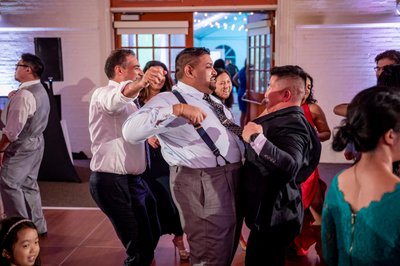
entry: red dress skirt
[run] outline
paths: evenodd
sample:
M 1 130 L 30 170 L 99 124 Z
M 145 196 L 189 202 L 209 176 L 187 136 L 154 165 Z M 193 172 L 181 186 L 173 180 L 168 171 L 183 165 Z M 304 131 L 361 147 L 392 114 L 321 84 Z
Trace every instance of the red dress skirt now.
M 303 204 L 305 212 L 302 230 L 300 234 L 294 241 L 294 246 L 296 250 L 299 255 L 305 255 L 310 246 L 317 242 L 320 238 L 320 231 L 313 228 L 314 219 L 309 209 L 309 208 L 319 189 L 323 197 L 326 189 L 326 184 L 320 178 L 318 168 L 316 168 L 306 181 L 301 185 L 302 192 L 302 196 Z M 311 125 L 315 128 L 315 126 L 312 120 L 312 116 L 307 103 L 302 105 L 305 116 Z

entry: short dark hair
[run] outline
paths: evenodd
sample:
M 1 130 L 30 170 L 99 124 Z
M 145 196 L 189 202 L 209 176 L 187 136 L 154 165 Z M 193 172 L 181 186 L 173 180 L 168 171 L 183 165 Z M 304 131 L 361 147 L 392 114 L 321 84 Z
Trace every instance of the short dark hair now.
M 379 77 L 378 80 L 378 85 L 386 86 L 391 87 L 396 87 L 400 90 L 400 64 L 395 64 L 391 65 L 388 65 L 384 66 L 383 71 Z
M 291 77 L 300 77 L 304 82 L 305 85 L 306 83 L 307 75 L 305 71 L 300 67 L 296 65 L 288 65 L 284 66 L 280 66 L 274 67 L 271 69 L 271 76 L 276 76 L 280 78 L 286 77 L 284 78 Z
M 115 66 L 120 65 L 123 67 L 127 67 L 127 62 L 126 58 L 130 55 L 135 56 L 135 54 L 132 50 L 126 49 L 115 49 L 117 50 L 113 50 L 106 60 L 104 68 L 105 74 L 107 75 L 108 79 L 113 79 L 115 76 L 115 69 L 114 71 Z
M 34 76 L 37 78 L 41 78 L 42 75 L 44 70 L 44 66 L 41 60 L 38 56 L 29 53 L 25 53 L 21 55 L 21 59 L 24 63 L 30 67 L 32 71 Z
M 184 67 L 189 64 L 197 65 L 200 56 L 205 55 L 205 54 L 210 55 L 210 50 L 204 47 L 189 47 L 191 48 L 186 48 L 181 51 L 176 57 L 175 64 L 175 75 L 177 80 L 179 80 L 183 77 L 184 73 Z
M 377 64 L 379 60 L 384 59 L 386 58 L 391 60 L 394 61 L 395 64 L 400 64 L 400 51 L 394 50 L 387 50 L 379 54 L 375 57 L 375 61 Z
M 367 152 L 375 149 L 381 136 L 385 134 L 388 130 L 392 129 L 398 133 L 400 130 L 400 90 L 397 88 L 381 86 L 374 86 L 358 93 L 349 104 L 346 118 L 342 122 L 334 136 L 332 146 L 333 150 L 338 151 L 342 151 L 348 143 L 353 143 L 357 151 L 362 152 Z
M 225 63 L 223 59 L 218 59 L 214 62 L 213 67 L 214 69 L 219 68 L 223 68 L 224 70 L 225 66 Z

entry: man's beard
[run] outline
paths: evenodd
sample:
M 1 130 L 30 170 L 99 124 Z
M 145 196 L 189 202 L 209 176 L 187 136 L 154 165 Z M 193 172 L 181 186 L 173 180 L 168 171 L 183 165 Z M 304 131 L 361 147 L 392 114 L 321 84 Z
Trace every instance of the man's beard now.
M 210 82 L 209 87 L 210 90 L 214 92 L 216 90 L 216 86 L 215 82 Z

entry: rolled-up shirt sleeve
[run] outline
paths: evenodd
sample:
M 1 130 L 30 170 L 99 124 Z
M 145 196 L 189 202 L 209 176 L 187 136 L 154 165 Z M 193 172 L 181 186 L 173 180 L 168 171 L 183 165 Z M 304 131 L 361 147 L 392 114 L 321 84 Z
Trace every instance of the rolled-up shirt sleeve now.
M 125 140 L 131 143 L 135 143 L 145 141 L 148 137 L 162 133 L 168 130 L 167 125 L 177 118 L 173 113 L 173 109 L 171 105 L 163 107 L 151 107 L 150 105 L 146 105 L 133 114 L 129 116 L 123 125 L 122 130 L 122 134 Z
M 117 113 L 122 110 L 123 110 L 126 104 L 127 103 L 132 101 L 136 99 L 136 97 L 132 98 L 127 97 L 122 94 L 122 91 L 125 87 L 127 85 L 133 81 L 128 80 L 120 83 L 118 83 L 111 81 L 110 80 L 109 85 L 113 85 L 115 87 L 111 90 L 101 90 L 99 93 L 98 98 L 97 98 L 99 103 L 106 112 L 110 114 Z
M 25 125 L 28 118 L 33 115 L 36 110 L 36 101 L 32 93 L 27 90 L 21 90 L 18 94 L 13 97 L 9 105 L 7 110 L 4 110 L 7 112 L 6 119 L 6 123 L 4 128 L 2 132 L 6 135 L 10 142 L 13 142 L 17 140 L 19 135 L 23 129 Z

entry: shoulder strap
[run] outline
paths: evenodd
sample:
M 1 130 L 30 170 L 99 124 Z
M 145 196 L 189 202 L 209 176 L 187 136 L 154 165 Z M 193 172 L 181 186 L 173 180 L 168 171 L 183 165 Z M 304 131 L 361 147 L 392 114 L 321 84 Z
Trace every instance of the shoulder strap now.
M 198 133 L 203 140 L 213 153 L 215 155 L 216 159 L 219 157 L 220 157 L 224 160 L 226 164 L 229 164 L 230 162 L 226 160 L 224 156 L 221 155 L 219 150 L 215 145 L 211 138 L 200 124 L 196 124 L 198 125 L 194 125 L 195 128 Z M 172 90 L 173 93 L 179 101 L 180 103 L 187 104 L 186 100 L 183 97 L 177 90 Z M 220 166 L 218 162 L 218 160 L 216 160 L 217 162 L 217 166 Z

